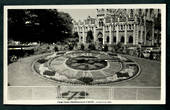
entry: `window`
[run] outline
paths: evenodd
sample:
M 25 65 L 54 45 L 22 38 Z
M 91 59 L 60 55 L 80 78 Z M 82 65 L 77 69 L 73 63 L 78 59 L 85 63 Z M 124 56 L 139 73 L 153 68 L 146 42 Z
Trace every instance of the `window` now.
M 129 23 L 129 28 L 131 31 L 131 25 Z
M 83 41 L 83 37 L 81 35 L 81 41 Z
M 107 39 L 107 43 L 109 43 L 109 37 L 108 35 L 106 41 Z
M 124 43 L 124 36 L 122 36 L 120 42 L 123 43 Z
M 134 17 L 133 16 L 133 9 L 131 9 L 130 12 L 130 18 Z
M 129 36 L 129 43 L 133 43 L 133 37 L 131 36 Z
M 104 25 L 103 20 L 101 23 L 103 27 Z
M 142 15 L 142 9 L 139 9 L 139 15 Z
M 116 43 L 116 36 L 113 37 L 113 42 Z
M 123 25 L 121 25 L 121 30 L 123 30 Z

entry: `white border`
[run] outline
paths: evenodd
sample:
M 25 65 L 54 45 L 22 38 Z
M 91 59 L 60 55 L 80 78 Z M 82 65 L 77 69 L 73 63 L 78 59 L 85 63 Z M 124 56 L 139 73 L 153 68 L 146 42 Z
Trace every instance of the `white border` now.
M 111 4 L 107 5 L 106 4 L 102 5 L 93 5 L 89 4 L 91 5 L 24 5 L 8 6 L 4 6 L 4 27 L 3 25 L 4 31 L 4 62 L 3 60 L 4 65 L 4 69 L 3 73 L 4 77 L 3 83 L 4 81 L 3 89 L 4 87 L 3 102 L 5 104 L 32 104 L 30 105 L 52 104 L 58 105 L 65 104 L 73 104 L 71 105 L 78 104 L 164 104 L 166 103 L 165 98 L 166 100 L 166 4 L 119 4 L 115 5 Z M 115 9 L 119 8 L 134 9 L 140 8 L 143 9 L 150 8 L 154 8 L 161 9 L 161 30 L 162 28 L 161 37 L 161 53 L 162 51 L 161 58 L 161 99 L 159 100 L 117 100 L 109 100 L 113 103 L 56 103 L 56 100 L 22 100 L 12 101 L 8 100 L 8 90 L 7 88 L 8 76 L 7 51 L 7 46 L 8 42 L 7 35 L 8 37 L 7 30 L 7 18 L 8 20 L 7 11 L 9 9 L 98 9 L 103 8 L 110 8 Z M 97 101 L 96 99 L 95 102 Z

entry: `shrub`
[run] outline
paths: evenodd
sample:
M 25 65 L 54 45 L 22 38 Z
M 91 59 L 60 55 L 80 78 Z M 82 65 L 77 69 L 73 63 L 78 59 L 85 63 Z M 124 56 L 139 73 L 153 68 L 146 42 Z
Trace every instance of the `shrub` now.
M 127 54 L 127 48 L 128 47 L 124 46 L 122 52 L 123 54 Z
M 48 45 L 46 48 L 47 50 L 51 48 L 49 47 Z
M 69 50 L 69 46 L 68 45 L 64 45 L 64 50 Z
M 91 50 L 95 50 L 95 46 L 92 42 L 90 45 L 89 43 L 88 49 Z
M 106 52 L 107 50 L 108 52 L 108 47 L 105 43 L 105 45 L 103 45 L 102 50 Z
M 116 52 L 121 52 L 123 47 L 122 43 L 119 42 L 116 46 L 115 44 L 115 48 L 114 46 Z
M 48 61 L 49 60 L 43 59 L 39 59 L 37 62 L 41 64 L 42 64 Z
M 70 44 L 68 48 L 69 50 L 73 50 L 74 46 L 74 44 Z
M 114 45 L 110 45 L 109 44 L 108 49 L 110 52 L 115 52 L 115 50 Z
M 94 80 L 90 77 L 82 77 L 77 80 L 79 80 L 85 83 L 85 84 L 89 84 Z
M 102 44 L 98 43 L 95 44 L 97 45 L 95 45 L 97 50 L 102 50 Z
M 84 44 L 81 44 L 80 47 L 81 50 L 84 50 L 85 48 Z
M 55 75 L 55 71 L 49 71 L 47 70 L 43 72 L 43 75 L 54 76 Z
M 58 47 L 56 45 L 54 48 L 55 53 L 57 50 L 58 52 Z
M 129 74 L 127 73 L 122 73 L 118 72 L 116 73 L 118 78 L 121 77 L 129 77 Z
M 78 46 L 77 43 L 75 43 L 73 48 L 74 50 L 78 50 Z

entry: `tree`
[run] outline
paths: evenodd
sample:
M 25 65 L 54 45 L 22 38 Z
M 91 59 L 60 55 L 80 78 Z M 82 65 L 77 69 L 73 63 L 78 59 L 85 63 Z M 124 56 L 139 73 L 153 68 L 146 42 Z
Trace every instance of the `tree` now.
M 9 39 L 18 40 L 24 42 L 36 41 L 47 42 L 52 42 L 61 41 L 71 36 L 72 34 L 72 29 L 73 23 L 72 25 L 72 20 L 69 14 L 63 12 L 59 12 L 55 9 L 12 9 L 8 10 L 8 34 Z
M 74 38 L 77 43 L 79 39 L 79 37 L 78 32 L 74 32 L 73 34 L 73 38 Z
M 24 35 L 24 31 L 23 33 L 25 23 L 24 20 L 26 19 L 24 19 L 26 16 L 25 12 L 22 10 L 9 10 L 8 13 L 8 39 L 11 40 L 11 39 L 18 40 L 21 38 L 22 41 L 21 33 L 23 35 Z

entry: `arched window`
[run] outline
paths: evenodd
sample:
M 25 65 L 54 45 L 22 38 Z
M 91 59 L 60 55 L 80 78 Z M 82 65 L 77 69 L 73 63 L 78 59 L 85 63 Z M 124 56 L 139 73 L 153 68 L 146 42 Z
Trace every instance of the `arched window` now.
M 113 37 L 113 42 L 116 43 L 116 36 Z
M 107 43 L 109 43 L 109 39 L 110 40 L 108 35 L 106 41 L 107 39 Z
M 93 34 L 91 30 L 89 31 L 87 31 L 87 35 L 86 39 L 87 43 L 89 43 L 93 41 Z
M 123 30 L 123 25 L 121 25 L 121 30 Z
M 121 43 L 124 43 L 124 36 L 122 36 L 120 40 Z
M 133 37 L 131 36 L 129 36 L 129 43 L 133 43 Z
M 139 15 L 142 15 L 142 9 L 139 9 Z
M 100 32 L 97 34 L 98 42 L 102 44 L 103 42 L 103 34 Z
M 131 19 L 133 16 L 133 9 L 131 9 L 130 14 Z
M 104 25 L 103 20 L 101 23 L 103 27 Z
M 99 20 L 99 27 L 101 27 L 101 22 Z
M 147 40 L 151 40 L 151 32 L 147 32 L 146 39 Z
M 101 19 L 99 22 L 99 27 L 103 26 L 103 21 Z
M 83 37 L 81 35 L 81 41 L 83 41 Z
M 129 28 L 131 31 L 131 25 L 129 23 Z

